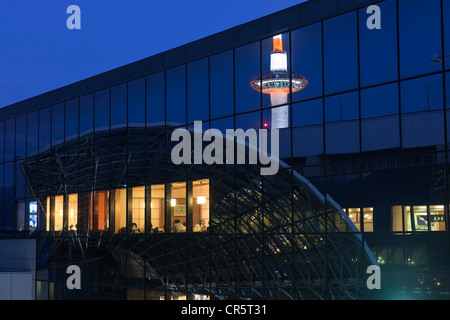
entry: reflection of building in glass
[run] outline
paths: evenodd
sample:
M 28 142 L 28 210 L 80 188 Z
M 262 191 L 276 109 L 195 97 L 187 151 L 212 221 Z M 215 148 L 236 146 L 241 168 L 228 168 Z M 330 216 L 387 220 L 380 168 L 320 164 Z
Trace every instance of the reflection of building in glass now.
M 273 50 L 270 59 L 270 72 L 265 73 L 261 76 L 257 76 L 251 80 L 250 84 L 254 90 L 270 95 L 271 105 L 273 106 L 284 105 L 272 109 L 271 124 L 271 129 L 285 128 L 289 127 L 289 106 L 287 104 L 288 100 L 287 98 L 289 93 L 297 92 L 305 88 L 308 83 L 307 79 L 301 75 L 294 72 L 288 72 L 287 52 L 283 50 L 283 40 L 281 34 L 273 37 Z
M 161 290 L 159 283 L 167 283 L 175 294 L 188 290 L 204 295 L 227 299 L 240 296 L 252 298 L 262 297 L 264 290 L 271 295 L 287 298 L 314 298 L 327 296 L 331 293 L 338 299 L 354 299 L 363 296 L 363 279 L 359 273 L 356 258 L 363 265 L 377 264 L 374 257 L 343 210 L 330 198 L 326 199 L 328 210 L 324 211 L 325 197 L 303 177 L 295 172 L 285 171 L 269 178 L 260 175 L 258 166 L 197 165 L 179 166 L 166 162 L 176 142 L 169 142 L 172 128 L 149 127 L 145 128 L 119 128 L 109 131 L 101 131 L 71 140 L 23 161 L 20 165 L 33 194 L 39 194 L 39 205 L 47 214 L 45 232 L 75 236 L 79 242 L 69 243 L 58 237 L 61 246 L 71 245 L 72 257 L 112 254 L 117 262 L 132 256 L 132 261 L 119 266 L 134 270 L 128 275 L 134 279 L 147 272 L 147 278 Z M 328 291 L 324 292 L 320 281 L 331 269 L 334 275 L 328 277 Z M 322 253 L 331 242 L 335 249 L 326 262 Z M 343 235 L 323 240 L 323 230 Z M 63 171 L 53 170 L 60 162 L 68 164 Z M 53 259 L 62 257 L 52 247 L 49 254 Z M 295 265 L 284 257 L 291 255 L 296 257 Z M 88 167 L 96 163 L 94 171 L 79 169 Z M 290 288 L 294 278 L 298 287 L 294 291 Z M 128 177 L 126 185 L 122 183 L 124 170 Z M 147 149 L 139 147 L 143 139 L 147 142 Z M 42 172 L 48 172 L 47 179 L 39 179 Z M 104 166 L 101 159 L 106 157 L 110 165 Z M 104 152 L 112 145 L 116 153 Z M 232 284 L 237 282 L 241 287 L 237 292 Z M 260 238 L 263 234 L 265 239 L 261 248 Z M 186 283 L 186 272 L 190 275 L 190 282 Z M 141 174 L 143 168 L 147 168 L 145 176 Z M 128 162 L 119 161 L 128 157 Z

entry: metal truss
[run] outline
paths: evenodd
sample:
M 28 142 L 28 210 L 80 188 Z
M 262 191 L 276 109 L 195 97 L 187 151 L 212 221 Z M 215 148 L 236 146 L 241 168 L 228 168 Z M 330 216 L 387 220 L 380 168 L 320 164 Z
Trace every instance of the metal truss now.
M 365 272 L 368 265 L 377 264 L 369 249 L 350 220 L 330 196 L 321 194 L 312 184 L 282 162 L 279 171 L 275 176 L 260 176 L 259 165 L 172 165 L 170 153 L 174 144 L 170 139 L 171 128 L 122 128 L 89 134 L 50 149 L 22 163 L 21 168 L 31 189 L 44 213 L 46 196 L 64 193 L 109 190 L 125 186 L 139 186 L 209 178 L 210 184 L 210 232 L 177 234 L 159 233 L 131 235 L 117 235 L 106 232 L 93 235 L 78 233 L 73 249 L 82 251 L 109 250 L 119 261 L 124 256 L 135 261 L 142 268 L 146 279 L 157 280 L 164 288 L 179 292 L 199 293 L 222 299 L 360 299 L 364 296 Z M 89 243 L 89 235 L 95 239 Z

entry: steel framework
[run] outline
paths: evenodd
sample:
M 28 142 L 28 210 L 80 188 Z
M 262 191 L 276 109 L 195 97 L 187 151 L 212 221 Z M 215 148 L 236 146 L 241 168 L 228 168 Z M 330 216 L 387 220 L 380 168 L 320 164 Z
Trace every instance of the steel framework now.
M 20 166 L 33 195 L 38 200 L 41 213 L 46 211 L 46 197 L 52 195 L 109 190 L 122 187 L 143 186 L 208 178 L 210 182 L 210 228 L 208 232 L 158 233 L 123 235 L 110 232 L 92 232 L 89 227 L 79 229 L 77 235 L 63 229 L 55 238 L 72 242 L 71 249 L 81 251 L 83 257 L 93 250 L 108 250 L 119 260 L 124 256 L 135 261 L 142 268 L 146 279 L 157 280 L 164 287 L 174 291 L 204 294 L 221 299 L 361 299 L 365 290 L 365 271 L 368 265 L 377 264 L 371 252 L 348 217 L 331 197 L 322 195 L 310 182 L 282 162 L 278 175 L 261 177 L 258 165 L 173 165 L 169 157 L 174 143 L 169 139 L 173 128 L 150 127 L 145 128 L 121 128 L 88 134 L 56 146 L 23 162 Z M 88 212 L 78 211 L 79 219 L 89 222 Z M 54 249 L 49 259 L 60 251 Z M 85 201 L 80 195 L 80 202 Z

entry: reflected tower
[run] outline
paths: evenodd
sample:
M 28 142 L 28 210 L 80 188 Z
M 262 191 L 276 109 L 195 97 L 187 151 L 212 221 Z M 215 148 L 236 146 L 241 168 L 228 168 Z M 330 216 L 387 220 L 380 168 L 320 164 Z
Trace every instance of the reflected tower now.
M 289 73 L 287 66 L 287 53 L 283 50 L 282 39 L 282 35 L 280 34 L 273 37 L 273 48 L 270 59 L 270 71 L 261 76 L 257 76 L 252 79 L 250 83 L 251 87 L 259 92 L 270 95 L 271 105 L 273 106 L 286 104 L 288 101 L 288 95 L 290 91 L 295 92 L 299 91 L 306 87 L 308 83 L 307 79 L 301 75 L 294 72 Z M 271 124 L 271 128 L 276 129 L 289 127 L 289 105 L 285 105 L 272 109 Z M 292 89 L 290 84 L 292 81 Z

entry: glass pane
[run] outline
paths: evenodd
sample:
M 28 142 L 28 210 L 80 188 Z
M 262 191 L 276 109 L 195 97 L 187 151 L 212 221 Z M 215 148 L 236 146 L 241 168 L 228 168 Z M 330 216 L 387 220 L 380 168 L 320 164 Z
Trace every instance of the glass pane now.
M 354 120 L 359 118 L 358 96 L 358 92 L 352 92 L 347 94 L 337 95 L 325 98 L 325 121 L 328 122 L 348 120 Z
M 80 137 L 84 135 L 93 131 L 94 123 L 94 115 L 93 100 L 93 96 L 91 93 L 90 95 L 84 96 L 80 98 Z
M 13 231 L 14 217 L 14 202 L 13 200 L 3 201 L 3 210 L 4 214 L 3 219 L 3 230 L 6 231 Z
M 0 200 L 3 200 L 4 198 L 4 170 L 4 164 L 0 164 Z M 0 205 L 0 211 L 1 209 L 1 203 Z
M 36 112 L 28 113 L 27 116 L 27 155 L 28 157 L 32 156 L 36 154 L 38 150 L 38 139 L 39 135 L 38 134 L 38 118 L 39 114 L 37 110 Z M 1 132 L 1 127 L 0 130 Z
M 156 125 L 165 125 L 165 84 L 164 73 L 162 72 L 157 74 L 147 77 L 147 124 Z
M 363 151 L 367 151 L 385 149 L 400 147 L 399 120 L 398 115 L 399 111 L 398 84 L 391 84 L 363 90 L 361 92 L 361 100 L 362 134 L 362 147 Z
M 317 23 L 312 25 L 295 30 L 291 32 L 292 42 L 292 71 L 300 74 L 308 80 L 307 86 L 302 90 L 293 93 L 293 101 L 294 101 L 317 97 L 322 95 L 322 43 L 321 24 Z
M 354 224 L 358 230 L 359 231 L 361 231 L 361 219 L 360 208 L 350 208 L 347 210 L 346 208 L 345 211 L 348 215 L 350 219 Z
M 252 110 L 259 109 L 261 104 L 261 99 L 260 90 L 255 90 L 249 85 L 252 78 L 260 76 L 261 71 L 260 60 L 260 43 L 258 42 L 241 47 L 235 49 L 235 90 L 236 112 L 238 113 Z
M 442 111 L 430 111 L 432 112 L 420 113 L 416 113 L 404 114 L 402 117 L 402 143 L 404 148 L 444 145 L 445 134 L 444 131 L 444 117 Z
M 97 131 L 108 130 L 110 122 L 110 90 L 106 89 L 95 93 L 95 130 Z
M 363 208 L 363 216 L 364 232 L 372 232 L 374 231 L 373 226 L 374 212 L 373 208 Z
M 54 206 L 52 218 L 53 218 L 54 227 L 53 231 L 59 231 L 63 229 L 63 215 L 64 197 L 63 195 L 59 195 L 54 197 Z
M 411 231 L 410 216 L 410 214 L 409 207 L 403 207 L 403 212 L 402 210 L 402 206 L 393 206 L 392 209 L 392 231 L 396 232 Z
M 115 128 L 122 127 L 127 125 L 127 87 L 126 83 L 121 85 L 117 86 L 111 88 L 111 129 Z
M 29 200 L 27 201 L 29 213 L 29 230 L 34 231 L 32 230 L 37 230 L 38 224 L 38 206 L 37 201 L 31 200 Z
M 227 51 L 210 57 L 210 84 L 211 106 L 211 118 L 219 117 L 233 114 L 234 110 L 233 87 L 233 51 Z
M 236 129 L 242 129 L 245 131 L 249 129 L 255 129 L 257 134 L 259 129 L 261 128 L 261 113 L 259 110 L 258 112 L 254 112 L 246 114 L 236 116 Z M 225 135 L 225 131 L 223 131 L 222 134 Z
M 63 104 L 59 104 L 52 107 L 52 146 L 54 146 L 60 144 L 64 142 L 64 104 L 62 103 Z
M 399 112 L 398 84 L 388 84 L 390 85 L 385 85 L 367 89 L 361 91 L 361 117 L 366 118 L 382 116 L 387 115 L 397 115 Z
M 132 226 L 131 233 L 141 233 L 145 232 L 145 187 L 132 187 Z
M 362 151 L 370 151 L 394 148 L 400 148 L 399 121 L 399 116 L 385 116 L 385 117 L 365 119 L 362 120 L 361 128 L 362 132 Z
M 122 189 L 118 189 L 114 190 L 115 194 L 115 201 L 114 206 L 115 212 L 115 232 L 119 234 L 125 234 L 127 233 L 126 226 L 127 226 L 126 219 L 126 212 L 127 204 L 126 206 L 127 196 L 126 198 L 127 191 L 126 193 L 126 188 L 120 188 Z
M 94 191 L 94 218 L 95 230 L 109 230 L 109 191 Z
M 447 70 L 450 66 L 449 64 L 450 50 L 450 20 L 445 18 L 450 16 L 450 3 L 447 1 L 443 1 L 443 5 L 444 27 L 444 35 L 445 51 L 445 55 L 444 59 L 445 63 L 445 67 Z
M 15 149 L 16 159 L 21 159 L 25 157 L 26 155 L 26 133 L 27 125 L 26 120 L 26 115 L 16 117 L 16 136 L 15 140 L 16 144 Z
M 205 59 L 188 64 L 187 68 L 188 72 L 188 123 L 192 123 L 195 121 L 204 121 L 209 120 L 209 97 L 208 72 L 209 74 L 208 65 L 208 59 Z
M 183 66 L 168 70 L 167 69 L 166 75 L 167 79 L 166 83 L 167 95 L 167 112 L 166 117 L 167 125 L 178 126 L 186 124 L 186 67 L 184 64 Z
M 360 45 L 361 86 L 367 86 L 390 81 L 397 79 L 397 30 L 396 7 L 396 1 L 392 0 L 377 3 L 381 11 L 381 29 L 368 29 L 367 24 L 368 16 L 366 7 L 359 11 L 359 27 L 360 33 L 359 37 Z
M 413 215 L 415 226 L 415 231 L 428 231 L 429 227 L 429 220 L 427 210 L 427 206 L 414 206 L 413 209 Z
M 92 216 L 93 209 L 92 192 L 88 191 L 78 193 L 78 212 L 77 225 L 76 229 L 81 232 L 86 232 L 93 229 L 92 226 L 93 226 L 92 222 L 93 214 Z
M 325 85 L 325 93 L 329 94 L 356 88 L 358 86 L 357 47 L 357 35 L 356 12 L 344 14 L 331 19 L 325 20 L 323 25 L 324 31 L 324 51 Z
M 13 118 L 14 119 L 9 119 L 5 121 L 5 161 L 12 161 L 14 158 L 14 153 L 15 145 L 14 147 L 15 137 L 15 119 Z
M 323 122 L 323 99 L 317 99 L 305 102 L 293 104 L 292 109 L 292 126 L 297 127 L 322 124 Z
M 4 160 L 4 152 L 5 134 L 5 123 L 6 122 L 2 121 L 0 123 L 0 162 L 1 164 Z M 1 209 L 1 204 L 0 206 L 0 211 Z
M 323 125 L 316 125 L 314 126 L 292 128 L 293 140 L 293 157 L 304 157 L 311 156 L 320 155 L 324 153 L 323 147 Z M 318 159 L 310 163 L 310 165 L 315 165 Z M 322 164 L 319 165 L 322 166 Z
M 443 108 L 443 88 L 442 75 L 435 75 L 401 82 L 401 99 L 402 103 L 401 107 L 402 113 L 437 110 Z
M 234 118 L 232 117 L 227 117 L 229 118 L 218 119 L 220 120 L 215 120 L 210 122 L 210 128 L 212 128 L 217 129 L 221 131 L 223 135 L 225 135 L 227 129 L 234 129 Z
M 25 197 L 26 187 L 26 183 L 25 178 L 19 165 L 19 162 L 15 162 L 15 179 L 14 183 L 15 189 L 15 193 L 14 198 L 21 198 Z
M 39 111 L 39 152 L 42 152 L 49 149 L 50 145 L 51 131 L 51 110 L 50 108 L 46 108 Z
M 78 99 L 74 99 L 65 103 L 65 140 L 68 141 L 70 140 L 78 137 Z
M 50 196 L 47 197 L 46 206 L 46 224 L 45 231 L 50 231 L 50 226 L 51 208 L 51 200 Z
M 360 147 L 359 140 L 359 120 L 351 120 L 349 121 L 343 121 L 328 123 L 326 123 L 325 128 L 326 134 L 325 138 L 326 144 L 326 153 L 330 155 L 332 154 L 336 154 L 355 153 L 359 152 Z
M 193 231 L 196 232 L 204 232 L 209 230 L 209 217 L 210 219 L 209 210 L 209 181 L 208 179 L 193 181 L 193 195 L 194 199 L 193 204 L 193 224 L 194 222 Z
M 16 230 L 17 230 L 21 231 L 27 229 L 28 231 L 28 227 L 25 223 L 26 219 L 27 220 L 25 216 L 25 200 L 18 200 L 16 206 Z
M 152 232 L 163 232 L 164 230 L 165 218 L 164 220 L 165 206 L 165 185 L 151 185 L 151 224 L 153 229 Z
M 434 205 L 430 206 L 430 218 L 431 226 L 430 224 L 431 231 L 446 231 L 446 222 L 444 210 L 444 205 Z
M 186 182 L 180 182 L 178 183 L 171 183 L 171 198 L 170 200 L 171 210 L 172 232 L 178 233 L 181 232 L 186 232 L 186 204 L 187 206 L 186 197 Z
M 129 126 L 144 126 L 145 122 L 145 77 L 137 80 L 129 82 L 128 85 L 128 120 Z
M 425 6 L 422 0 L 398 0 L 399 12 L 399 29 L 400 51 L 400 69 L 402 78 L 410 77 L 422 74 L 441 70 L 442 66 L 441 57 L 441 31 L 440 0 L 428 0 Z
M 69 230 L 77 230 L 78 218 L 78 194 L 70 194 L 68 200 L 68 206 L 69 204 L 68 211 L 68 222 Z

